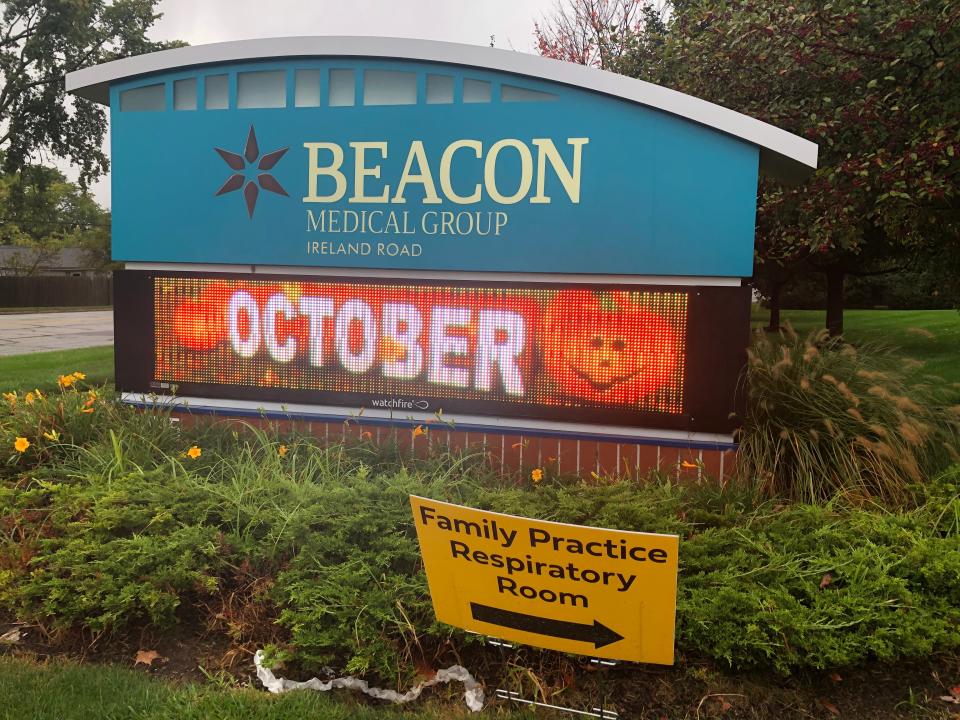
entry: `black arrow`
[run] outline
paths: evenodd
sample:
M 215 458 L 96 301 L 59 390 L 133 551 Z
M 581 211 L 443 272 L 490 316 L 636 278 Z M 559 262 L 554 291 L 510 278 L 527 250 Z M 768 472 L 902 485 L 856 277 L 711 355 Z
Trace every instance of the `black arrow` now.
M 471 602 L 470 606 L 473 618 L 478 621 L 538 634 L 584 642 L 590 642 L 597 649 L 621 640 L 624 637 L 596 620 L 591 625 L 551 619 L 502 609 Z

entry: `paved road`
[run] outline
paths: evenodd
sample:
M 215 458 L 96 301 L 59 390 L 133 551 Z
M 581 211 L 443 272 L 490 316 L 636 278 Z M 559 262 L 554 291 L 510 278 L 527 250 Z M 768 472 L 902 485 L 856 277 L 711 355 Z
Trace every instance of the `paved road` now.
M 0 355 L 14 355 L 45 351 L 62 350 L 113 344 L 113 311 L 92 311 L 88 312 L 62 312 L 19 314 L 0 314 Z

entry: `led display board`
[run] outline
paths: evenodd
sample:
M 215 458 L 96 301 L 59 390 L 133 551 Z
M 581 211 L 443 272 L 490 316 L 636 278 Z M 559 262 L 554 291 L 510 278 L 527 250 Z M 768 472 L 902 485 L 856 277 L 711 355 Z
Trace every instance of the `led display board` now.
M 749 290 L 737 287 L 703 287 L 415 281 L 280 275 L 122 271 L 116 275 L 117 385 L 121 391 L 339 406 L 346 417 L 362 408 L 394 411 L 401 420 L 407 411 L 448 415 L 456 413 L 639 427 L 658 427 L 699 432 L 728 432 L 733 428 L 738 374 L 743 365 L 749 316 Z

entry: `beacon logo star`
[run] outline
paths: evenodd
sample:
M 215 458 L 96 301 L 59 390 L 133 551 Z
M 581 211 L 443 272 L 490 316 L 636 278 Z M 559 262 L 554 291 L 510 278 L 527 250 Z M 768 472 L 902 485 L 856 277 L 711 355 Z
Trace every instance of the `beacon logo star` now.
M 217 196 L 243 189 L 243 196 L 249 216 L 252 220 L 260 188 L 284 196 L 289 195 L 280 184 L 269 172 L 290 148 L 285 148 L 261 155 L 253 126 L 251 126 L 242 155 L 219 148 L 214 149 L 234 172 L 214 195 Z

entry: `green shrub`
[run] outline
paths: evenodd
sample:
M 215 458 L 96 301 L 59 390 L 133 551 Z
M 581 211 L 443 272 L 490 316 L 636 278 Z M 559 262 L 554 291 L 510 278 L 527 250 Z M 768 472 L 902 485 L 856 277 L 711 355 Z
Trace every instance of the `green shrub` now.
M 0 580 L 0 603 L 13 609 L 21 617 L 55 629 L 80 626 L 96 631 L 116 629 L 139 619 L 159 626 L 171 623 L 183 597 L 215 588 L 218 560 L 216 527 L 197 522 L 196 494 L 191 494 L 185 477 L 154 470 L 150 473 L 135 473 L 103 483 L 98 476 L 34 481 L 6 497 L 0 508 L 7 525 L 20 528 L 19 543 L 0 546 L 0 568 L 4 557 L 17 571 Z M 38 530 L 31 536 L 24 532 L 31 522 Z
M 456 476 L 462 462 L 438 462 L 431 473 L 372 473 L 369 466 L 361 465 L 351 473 L 317 478 L 318 501 L 310 512 L 309 534 L 286 570 L 277 577 L 276 598 L 282 609 L 278 622 L 288 628 L 299 658 L 313 664 L 342 664 L 352 672 L 374 671 L 389 678 L 410 672 L 425 652 L 420 640 L 434 647 L 449 639 L 452 631 L 435 622 L 408 501 L 411 493 L 456 501 L 476 488 Z
M 783 673 L 799 667 L 827 668 L 851 665 L 872 658 L 891 661 L 906 657 L 925 657 L 936 649 L 960 647 L 960 536 L 938 537 L 915 516 L 880 515 L 863 511 L 839 514 L 821 506 L 796 506 L 752 524 L 749 528 L 716 528 L 697 535 L 681 545 L 682 566 L 678 608 L 680 647 L 723 660 L 736 667 L 771 666 Z
M 606 485 L 560 484 L 508 490 L 461 484 L 453 493 L 434 487 L 432 492 L 408 478 L 399 487 L 388 477 L 370 483 L 347 479 L 335 506 L 343 509 L 344 532 L 318 538 L 316 548 L 305 549 L 278 581 L 283 623 L 291 628 L 293 646 L 313 664 L 349 659 L 353 666 L 385 672 L 408 665 L 413 646 L 437 647 L 453 638 L 462 644 L 466 636 L 434 623 L 418 562 L 405 496 L 408 491 L 450 501 L 452 494 L 472 506 L 554 520 L 625 529 L 680 533 L 681 541 L 677 644 L 679 652 L 723 661 L 733 667 L 773 667 L 784 674 L 800 668 L 842 667 L 873 658 L 888 660 L 924 657 L 934 651 L 960 647 L 960 535 L 944 523 L 945 516 L 960 512 L 955 485 L 939 483 L 934 494 L 907 513 L 805 505 L 777 508 L 753 504 L 748 495 L 712 487 L 684 487 L 658 482 L 641 488 L 627 482 Z M 345 531 L 347 527 L 363 528 L 360 535 Z
M 82 626 L 97 632 L 114 629 L 142 619 L 153 625 L 165 626 L 171 623 L 184 595 L 191 596 L 198 589 L 212 590 L 217 582 L 208 572 L 216 557 L 214 529 L 194 526 L 174 529 L 160 537 L 143 535 L 114 539 L 101 544 L 81 538 L 57 542 L 44 542 L 32 563 L 29 579 L 13 592 L 15 605 L 23 611 L 24 617 L 41 622 L 55 629 Z M 0 599 L 9 593 L 0 586 Z
M 167 625 L 186 609 L 204 612 L 211 625 L 221 623 L 219 601 L 243 587 L 257 588 L 247 598 L 259 608 L 249 616 L 269 627 L 262 631 L 231 631 L 233 638 L 267 637 L 309 670 L 328 663 L 339 670 L 409 680 L 423 663 L 449 661 L 473 637 L 434 621 L 407 496 L 414 494 L 496 511 L 570 523 L 681 535 L 677 646 L 680 653 L 716 659 L 733 667 L 772 666 L 782 671 L 848 665 L 872 657 L 894 660 L 960 647 L 960 505 L 957 469 L 902 491 L 915 499 L 908 508 L 894 511 L 839 503 L 773 505 L 750 486 L 679 485 L 655 478 L 648 484 L 550 479 L 537 483 L 501 479 L 471 456 L 438 453 L 420 460 L 368 443 L 320 447 L 307 438 L 222 424 L 177 428 L 162 414 L 109 407 L 87 431 L 85 445 L 62 443 L 38 464 L 9 466 L 19 472 L 0 480 L 0 611 L 49 628 L 79 627 L 106 632 L 137 623 Z M 195 460 L 184 453 L 194 445 L 203 451 Z
M 960 433 L 960 406 L 949 405 L 956 393 L 945 390 L 942 379 L 921 374 L 918 365 L 877 346 L 858 347 L 826 339 L 824 330 L 801 339 L 789 328 L 775 341 L 760 333 L 750 353 L 747 378 L 749 398 L 738 457 L 738 470 L 745 480 L 758 483 L 766 494 L 810 502 L 826 501 L 839 493 L 858 502 L 872 498 L 899 504 L 907 498 L 906 489 L 958 459 L 957 440 Z

